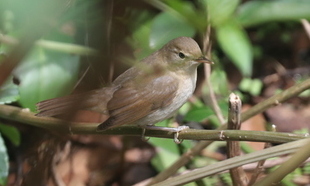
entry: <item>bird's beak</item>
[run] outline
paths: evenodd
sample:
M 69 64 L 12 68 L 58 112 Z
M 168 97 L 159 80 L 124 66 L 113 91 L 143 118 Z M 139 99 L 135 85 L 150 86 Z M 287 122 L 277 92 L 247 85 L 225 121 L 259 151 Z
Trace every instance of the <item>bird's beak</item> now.
M 199 63 L 203 63 L 214 64 L 214 62 L 213 62 L 207 58 L 203 56 L 199 58 L 194 60 L 195 61 Z

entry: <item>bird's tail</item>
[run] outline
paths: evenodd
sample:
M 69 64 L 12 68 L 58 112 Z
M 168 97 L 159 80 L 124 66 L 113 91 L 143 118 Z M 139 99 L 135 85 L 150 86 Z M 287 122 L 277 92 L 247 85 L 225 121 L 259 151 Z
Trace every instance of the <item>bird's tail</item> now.
M 111 88 L 101 88 L 103 89 L 99 89 L 90 91 L 83 93 L 74 94 L 58 98 L 50 99 L 39 102 L 36 104 L 38 113 L 37 112 L 36 116 L 54 116 L 64 114 L 73 113 L 79 110 L 90 110 L 105 114 L 107 113 L 107 102 L 111 99 L 113 92 Z

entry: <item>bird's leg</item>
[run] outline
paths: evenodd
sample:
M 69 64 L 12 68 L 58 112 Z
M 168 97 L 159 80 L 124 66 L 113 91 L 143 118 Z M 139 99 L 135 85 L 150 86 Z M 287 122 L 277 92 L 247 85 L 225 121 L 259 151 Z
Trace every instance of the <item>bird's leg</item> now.
M 146 142 L 151 138 L 147 137 L 149 138 L 145 137 L 146 128 L 144 127 L 142 127 L 142 133 L 141 140 Z
M 148 130 L 156 130 L 165 131 L 169 132 L 174 133 L 174 141 L 176 144 L 180 144 L 183 140 L 179 140 L 178 137 L 180 132 L 184 130 L 190 128 L 187 126 L 181 126 L 174 128 L 166 127 L 154 126 L 148 125 L 146 126 L 139 126 L 143 128 L 142 139 L 146 140 L 145 139 L 145 132 L 146 128 Z

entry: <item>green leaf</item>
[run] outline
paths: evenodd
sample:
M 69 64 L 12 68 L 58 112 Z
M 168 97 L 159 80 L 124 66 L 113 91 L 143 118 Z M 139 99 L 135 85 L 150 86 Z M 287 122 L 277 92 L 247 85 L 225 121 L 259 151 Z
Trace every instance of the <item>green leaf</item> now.
M 217 85 L 215 86 L 213 86 L 213 90 L 216 94 L 223 95 L 228 95 L 228 84 L 226 74 L 222 69 L 216 68 L 217 69 L 213 69 L 211 73 L 210 79 L 213 85 Z
M 147 2 L 166 13 L 167 13 L 181 20 L 182 20 L 192 27 L 198 32 L 200 33 L 204 33 L 206 28 L 208 24 L 207 20 L 207 16 L 204 9 L 205 9 L 203 3 L 195 3 L 195 6 L 191 1 L 177 0 L 172 0 L 174 1 L 168 0 L 163 1 L 153 0 L 146 1 Z M 169 24 L 168 27 L 166 28 L 169 28 Z
M 151 49 L 150 45 L 149 44 L 149 40 L 151 29 L 152 22 L 153 21 L 149 20 L 140 25 L 136 28 L 135 29 L 132 36 L 132 39 L 129 39 L 129 42 L 135 50 L 134 54 L 136 59 L 139 60 L 140 60 L 148 56 L 153 52 L 154 52 L 154 49 Z
M 154 138 L 150 138 L 149 142 L 155 147 L 156 147 L 157 153 L 156 155 L 151 161 L 155 168 L 159 171 L 161 171 L 167 168 L 180 157 L 179 151 L 177 146 L 172 139 Z M 169 124 L 172 124 L 171 120 L 166 120 L 156 123 L 156 126 L 165 127 L 173 127 Z M 187 140 L 184 140 L 181 145 L 187 149 L 188 149 L 192 146 L 191 141 Z
M 18 86 L 16 85 L 12 82 L 12 78 L 9 78 L 6 82 L 1 88 L 0 86 L 0 104 L 8 104 L 17 101 L 19 99 L 19 95 Z
M 273 21 L 300 21 L 300 19 L 310 19 L 310 0 L 278 0 L 276 1 L 249 1 L 241 6 L 238 11 L 237 17 L 239 21 L 244 27 L 253 26 L 260 24 Z
M 263 83 L 258 79 L 243 78 L 239 85 L 240 90 L 247 92 L 248 92 L 252 95 L 254 96 L 258 96 L 261 92 L 262 86 L 263 88 Z
M 4 136 L 8 138 L 15 146 L 19 146 L 20 144 L 20 139 L 21 139 L 19 131 L 14 127 L 12 126 L 5 125 L 0 123 L 0 133 Z
M 205 29 L 207 25 L 207 21 L 204 21 L 208 18 L 207 17 L 204 11 L 203 12 L 204 7 L 198 7 L 200 8 L 195 7 L 193 3 L 191 1 L 177 0 L 172 1 L 170 0 L 166 0 L 168 1 L 164 1 L 170 6 L 170 8 L 176 11 L 176 13 L 170 10 L 163 10 L 166 11 L 172 15 L 178 16 L 181 19 L 185 21 L 190 25 L 196 30 L 201 32 L 205 32 Z
M 206 119 L 215 113 L 213 111 L 210 107 L 204 106 L 203 107 L 195 108 L 194 108 L 187 113 L 184 118 L 184 121 L 191 121 L 200 122 Z
M 236 9 L 240 2 L 240 0 L 205 0 L 207 4 L 207 8 L 210 19 L 212 25 L 216 27 L 216 26 L 220 25 L 225 22 L 232 17 Z
M 5 185 L 8 174 L 9 168 L 8 156 L 6 147 L 4 143 L 3 139 L 1 135 L 1 132 L 0 135 L 0 185 Z
M 155 148 L 156 146 L 157 153 L 155 157 L 151 160 L 152 165 L 159 171 L 161 171 L 167 168 L 171 165 L 180 157 L 178 148 L 177 147 L 177 146 L 172 139 L 155 138 L 151 138 L 149 141 Z M 191 142 L 187 140 L 184 140 L 181 145 L 185 145 L 185 146 L 189 147 Z
M 250 76 L 252 73 L 252 62 L 253 56 L 250 42 L 248 37 L 245 31 L 233 20 L 229 20 L 231 21 L 226 21 L 225 24 L 222 24 L 216 28 L 216 35 L 221 47 L 226 54 L 232 61 L 241 72 L 242 74 L 246 76 Z
M 195 29 L 191 26 L 181 19 L 170 14 L 165 12 L 163 12 L 154 18 L 154 21 L 152 25 L 150 36 L 150 48 L 157 50 L 169 41 L 175 38 L 182 36 L 193 37 L 195 33 Z
M 178 151 L 176 146 L 173 141 L 173 140 L 162 139 L 158 138 L 152 138 L 148 141 L 157 148 L 157 153 L 155 157 L 151 159 L 152 164 L 158 171 L 162 171 L 163 170 L 177 160 L 179 156 L 177 152 Z
M 51 98 L 58 97 L 65 94 L 69 93 L 72 89 L 76 81 L 79 67 L 79 57 L 67 54 L 43 50 L 42 48 L 37 47 L 32 51 L 31 55 L 26 58 L 23 62 L 17 69 L 15 73 L 21 82 L 19 87 L 20 93 L 20 98 L 19 103 L 23 106 L 21 107 L 30 108 L 30 110 L 35 111 L 35 104 L 40 101 Z

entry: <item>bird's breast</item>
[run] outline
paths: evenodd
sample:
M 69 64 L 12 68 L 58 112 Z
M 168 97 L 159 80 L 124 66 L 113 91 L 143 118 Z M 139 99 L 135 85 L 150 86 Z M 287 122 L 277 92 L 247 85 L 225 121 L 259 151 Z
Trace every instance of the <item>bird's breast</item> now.
M 172 102 L 175 107 L 175 111 L 179 109 L 188 99 L 193 93 L 195 89 L 196 85 L 196 73 L 195 73 L 185 78 L 183 78 L 183 80 L 179 82 L 179 87 L 175 97 Z

